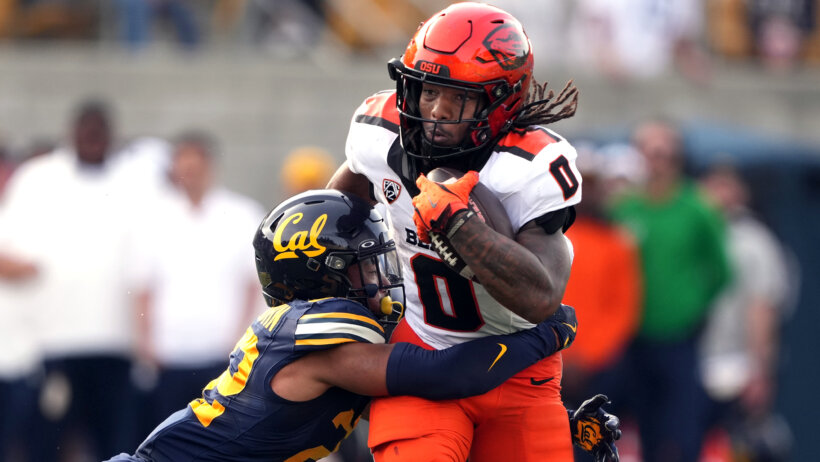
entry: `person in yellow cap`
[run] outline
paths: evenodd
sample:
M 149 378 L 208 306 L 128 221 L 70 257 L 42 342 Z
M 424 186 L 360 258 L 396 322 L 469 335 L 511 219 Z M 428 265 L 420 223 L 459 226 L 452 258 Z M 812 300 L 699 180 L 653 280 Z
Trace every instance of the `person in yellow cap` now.
M 288 197 L 312 189 L 322 189 L 327 184 L 335 169 L 336 163 L 330 153 L 321 147 L 313 146 L 302 146 L 291 151 L 285 159 L 281 171 L 281 182 L 284 195 Z

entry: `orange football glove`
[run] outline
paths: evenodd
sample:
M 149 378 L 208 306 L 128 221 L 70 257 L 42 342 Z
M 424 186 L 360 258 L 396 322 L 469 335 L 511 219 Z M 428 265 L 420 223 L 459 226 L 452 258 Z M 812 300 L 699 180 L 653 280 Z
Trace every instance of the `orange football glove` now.
M 420 190 L 419 194 L 412 198 L 412 202 L 415 210 L 413 218 L 420 240 L 426 243 L 430 242 L 428 232 L 445 232 L 451 218 L 458 212 L 466 209 L 470 193 L 480 179 L 477 171 L 469 171 L 457 180 L 451 183 L 437 183 L 430 180 L 423 174 L 418 177 L 416 184 Z

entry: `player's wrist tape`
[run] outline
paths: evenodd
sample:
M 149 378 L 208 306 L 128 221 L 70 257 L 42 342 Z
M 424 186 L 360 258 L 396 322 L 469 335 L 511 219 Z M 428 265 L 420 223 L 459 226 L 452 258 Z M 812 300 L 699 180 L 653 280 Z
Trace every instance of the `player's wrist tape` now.
M 476 215 L 472 210 L 466 209 L 463 211 L 459 211 L 451 220 L 446 232 L 446 236 L 448 240 L 452 238 L 455 233 L 470 219 Z

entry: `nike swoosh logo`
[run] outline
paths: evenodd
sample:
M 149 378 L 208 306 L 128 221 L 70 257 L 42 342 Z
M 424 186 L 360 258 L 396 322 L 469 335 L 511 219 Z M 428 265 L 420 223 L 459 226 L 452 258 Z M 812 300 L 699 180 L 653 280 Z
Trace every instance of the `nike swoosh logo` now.
M 567 326 L 571 329 L 573 333 L 576 333 L 577 331 L 577 325 L 574 326 L 570 324 L 561 322 L 563 323 L 562 324 Z M 566 347 L 567 347 L 568 343 L 569 343 L 570 339 L 568 336 L 567 339 L 566 338 L 563 346 Z
M 437 202 L 433 202 L 432 200 L 428 199 L 428 201 L 432 208 L 436 208 L 437 204 Z
M 552 377 L 545 379 L 541 380 L 537 380 L 533 378 L 530 379 L 532 385 L 540 386 L 554 379 L 554 377 Z
M 501 349 L 499 353 L 491 365 L 488 369 L 488 373 L 492 368 L 504 354 L 505 354 L 507 350 L 507 346 L 501 343 L 497 343 L 501 348 Z

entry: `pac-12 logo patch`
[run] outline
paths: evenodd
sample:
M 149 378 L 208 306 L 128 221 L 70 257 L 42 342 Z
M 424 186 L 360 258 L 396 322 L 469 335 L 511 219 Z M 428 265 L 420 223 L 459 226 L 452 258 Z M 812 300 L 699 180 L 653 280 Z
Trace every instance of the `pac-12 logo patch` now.
M 510 24 L 502 24 L 489 33 L 482 42 L 486 49 L 486 53 L 480 53 L 475 59 L 482 63 L 488 63 L 494 60 L 505 70 L 513 70 L 518 68 L 525 64 L 530 53 L 530 49 L 528 41 L 520 29 Z
M 401 186 L 398 182 L 388 179 L 383 179 L 383 193 L 388 203 L 393 203 L 399 196 L 401 192 Z

